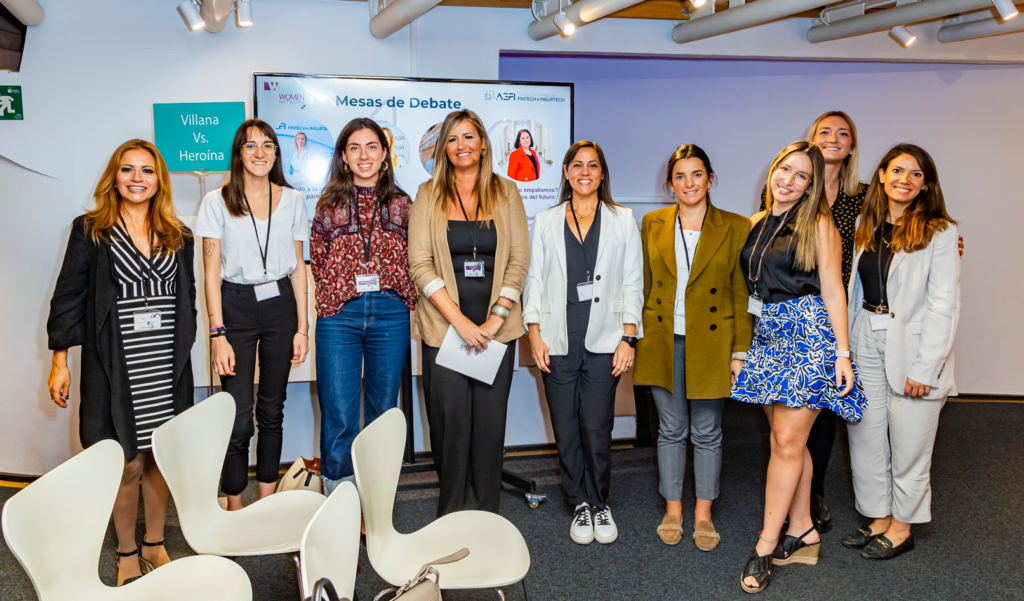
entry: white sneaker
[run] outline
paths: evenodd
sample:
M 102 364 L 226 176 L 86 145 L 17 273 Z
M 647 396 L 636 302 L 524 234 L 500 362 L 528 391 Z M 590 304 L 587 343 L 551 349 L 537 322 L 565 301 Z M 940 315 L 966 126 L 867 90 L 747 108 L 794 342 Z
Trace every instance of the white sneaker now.
M 595 511 L 593 515 L 594 525 L 594 536 L 599 543 L 604 544 L 609 544 L 615 541 L 618 535 L 617 528 L 611 513 L 610 509 L 607 505 L 605 509 Z
M 570 537 L 576 544 L 587 545 L 594 541 L 595 536 L 590 507 L 585 502 L 576 506 L 570 530 Z

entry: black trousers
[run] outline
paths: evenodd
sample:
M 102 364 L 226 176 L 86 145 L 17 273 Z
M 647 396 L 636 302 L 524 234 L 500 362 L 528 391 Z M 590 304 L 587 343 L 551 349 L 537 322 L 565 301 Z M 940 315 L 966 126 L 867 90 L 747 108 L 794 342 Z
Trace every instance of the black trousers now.
M 565 501 L 574 506 L 584 502 L 601 510 L 606 507 L 610 486 L 611 462 L 611 436 L 614 419 L 614 403 L 618 379 L 612 376 L 613 354 L 595 354 L 585 349 L 585 333 L 570 333 L 568 335 L 568 353 L 563 356 L 550 356 L 550 374 L 543 374 L 543 381 L 561 467 L 561 483 Z
M 255 405 L 255 425 L 259 430 L 257 445 L 257 481 L 271 484 L 277 481 L 281 455 L 283 431 L 283 413 L 287 384 L 293 353 L 293 340 L 298 328 L 297 307 L 290 280 L 284 277 L 278 281 L 280 296 L 257 302 L 253 286 L 223 282 L 222 287 L 222 310 L 227 339 L 235 354 L 235 376 L 221 376 L 222 389 L 233 396 L 236 407 L 236 416 L 222 471 L 221 488 L 228 495 L 239 495 L 247 486 L 250 440 L 255 432 L 253 417 Z M 254 399 L 255 366 L 259 359 L 260 383 Z
M 437 517 L 461 510 L 481 510 L 499 513 L 502 468 L 508 399 L 514 370 L 513 357 L 515 345 L 510 343 L 491 386 L 436 364 L 438 349 L 422 343 L 423 381 L 432 453 L 440 484 L 440 492 Z
M 811 456 L 813 467 L 813 473 L 811 485 L 811 495 L 817 494 L 824 496 L 824 480 L 835 440 L 837 415 L 830 411 L 820 411 L 812 426 L 808 437 L 807 446 Z

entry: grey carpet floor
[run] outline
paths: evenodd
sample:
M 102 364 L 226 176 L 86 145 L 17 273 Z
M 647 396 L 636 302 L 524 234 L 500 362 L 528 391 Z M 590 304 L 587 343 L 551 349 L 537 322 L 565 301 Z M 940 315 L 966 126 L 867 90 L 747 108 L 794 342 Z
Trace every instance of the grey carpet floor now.
M 774 569 L 772 585 L 759 599 L 824 599 L 828 601 L 872 599 L 1024 599 L 1024 418 L 1024 404 L 994 403 L 949 403 L 943 411 L 933 463 L 933 523 L 916 527 L 917 549 L 889 562 L 869 562 L 839 544 L 841 536 L 865 523 L 854 509 L 846 431 L 841 427 L 825 485 L 835 524 L 831 533 L 824 535 L 820 563 L 813 567 L 794 565 Z M 723 543 L 711 553 L 700 552 L 691 544 L 692 522 L 686 520 L 683 543 L 671 548 L 660 543 L 655 532 L 665 509 L 657 490 L 656 456 L 652 448 L 614 451 L 611 506 L 621 534 L 615 544 L 578 546 L 567 538 L 571 509 L 561 501 L 557 458 L 550 456 L 508 459 L 505 467 L 536 480 L 541 492 L 550 496 L 538 509 L 530 509 L 520 493 L 506 486 L 500 511 L 523 532 L 531 553 L 531 568 L 525 582 L 504 589 L 509 600 L 745 599 L 737 581 L 760 528 L 768 450 L 765 418 L 758 408 L 727 402 L 721 492 L 712 514 Z M 299 598 L 291 555 L 238 558 L 252 581 L 255 600 L 293 600 Z M 396 528 L 406 533 L 430 523 L 437 502 L 436 477 L 431 473 L 403 475 L 394 514 Z M 6 546 L 0 545 L 0 601 L 35 599 L 30 581 Z M 375 574 L 363 551 L 356 591 L 360 601 L 371 601 L 387 584 Z M 172 506 L 168 516 L 167 547 L 172 558 L 192 554 L 182 536 Z M 98 570 L 105 584 L 115 581 L 113 528 L 109 529 Z M 456 601 L 498 599 L 493 591 L 445 592 L 445 599 Z M 692 477 L 688 473 L 684 510 L 693 512 Z M 0 504 L 17 491 L 0 488 Z M 255 497 L 254 482 L 245 495 Z

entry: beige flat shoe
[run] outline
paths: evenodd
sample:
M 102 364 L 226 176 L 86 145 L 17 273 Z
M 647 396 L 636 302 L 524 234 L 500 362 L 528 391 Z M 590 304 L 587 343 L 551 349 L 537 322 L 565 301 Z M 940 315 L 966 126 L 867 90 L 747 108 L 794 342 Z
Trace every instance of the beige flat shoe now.
M 681 524 L 681 519 L 675 517 L 669 514 L 666 514 L 661 525 L 657 529 L 658 536 L 667 545 L 677 545 L 681 540 L 683 532 L 683 528 Z
M 698 549 L 706 552 L 714 549 L 719 543 L 721 538 L 710 521 L 699 521 L 694 532 L 693 538 Z

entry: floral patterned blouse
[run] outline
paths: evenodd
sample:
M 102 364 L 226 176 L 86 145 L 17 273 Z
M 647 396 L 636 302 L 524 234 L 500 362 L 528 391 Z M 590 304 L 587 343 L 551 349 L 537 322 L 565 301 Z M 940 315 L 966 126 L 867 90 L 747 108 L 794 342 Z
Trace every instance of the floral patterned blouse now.
M 343 208 L 330 209 L 318 207 L 313 220 L 310 239 L 311 270 L 315 280 L 318 317 L 329 317 L 338 313 L 346 302 L 361 295 L 356 289 L 356 275 L 375 274 L 380 277 L 380 289 L 395 291 L 410 310 L 414 310 L 417 302 L 416 289 L 409 275 L 408 254 L 408 216 L 411 200 L 406 196 L 394 197 L 387 202 L 378 204 L 375 188 L 355 186 L 357 202 L 350 202 Z M 363 235 L 370 232 L 370 261 L 366 262 L 360 228 L 361 223 Z M 373 219 L 373 231 L 369 231 Z

